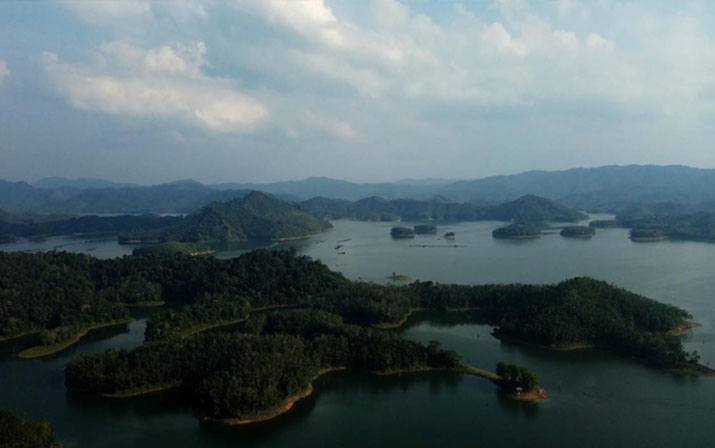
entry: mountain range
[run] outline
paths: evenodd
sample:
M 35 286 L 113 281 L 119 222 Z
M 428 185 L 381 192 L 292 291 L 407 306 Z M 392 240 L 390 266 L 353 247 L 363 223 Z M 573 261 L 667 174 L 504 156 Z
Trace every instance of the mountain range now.
M 211 202 L 223 202 L 245 196 L 250 190 L 260 190 L 286 200 L 297 202 L 318 196 L 354 201 L 374 196 L 390 199 L 431 200 L 436 197 L 449 201 L 483 205 L 500 203 L 530 194 L 550 199 L 571 207 L 592 211 L 607 211 L 616 213 L 633 204 L 668 202 L 683 204 L 707 211 L 715 211 L 715 170 L 677 166 L 628 165 L 593 168 L 577 168 L 560 171 L 531 171 L 519 174 L 487 177 L 480 179 L 449 182 L 444 180 L 424 181 L 415 180 L 386 183 L 357 183 L 321 177 L 264 184 L 236 183 L 205 185 L 189 180 L 150 186 L 137 186 L 93 179 L 71 179 L 53 178 L 41 180 L 35 183 L 0 181 L 0 209 L 13 212 L 56 213 L 86 214 L 91 213 L 189 213 Z

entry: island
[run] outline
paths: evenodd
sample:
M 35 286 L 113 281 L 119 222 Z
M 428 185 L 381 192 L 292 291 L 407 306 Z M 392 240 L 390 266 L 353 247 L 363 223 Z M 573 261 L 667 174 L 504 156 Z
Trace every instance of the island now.
M 525 195 L 514 200 L 494 205 L 485 205 L 451 202 L 440 197 L 424 201 L 409 199 L 386 200 L 377 196 L 373 196 L 352 202 L 344 200 L 316 197 L 300 203 L 301 208 L 319 217 L 334 219 L 350 219 L 364 221 L 439 221 L 443 222 L 492 220 L 501 221 L 558 222 L 575 222 L 589 218 L 584 214 L 548 199 L 534 195 Z
M 172 242 L 200 244 L 204 246 L 259 240 L 286 241 L 305 238 L 311 234 L 324 231 L 332 227 L 330 223 L 314 216 L 295 205 L 258 191 L 253 191 L 244 197 L 227 202 L 214 202 L 182 218 L 174 225 L 146 231 L 126 232 L 119 234 L 119 243 L 161 243 Z
M 88 236 L 101 235 L 115 235 L 122 232 L 135 232 L 146 231 L 169 226 L 175 224 L 180 218 L 173 216 L 160 216 L 152 214 L 108 216 L 83 216 L 77 217 L 61 215 L 12 214 L 0 210 L 0 244 L 6 244 L 14 242 L 19 238 L 27 238 L 33 240 L 41 240 L 47 236 L 60 235 Z
M 513 223 L 506 226 L 495 229 L 492 233 L 493 238 L 510 239 L 530 239 L 539 238 L 541 234 L 540 229 L 535 225 L 527 223 Z
M 415 232 L 412 228 L 404 227 L 392 227 L 390 233 L 391 237 L 395 239 L 400 239 L 415 238 Z
M 435 225 L 423 224 L 419 224 L 421 225 L 416 225 L 414 226 L 414 230 L 415 234 L 436 234 L 437 232 L 437 228 Z
M 532 389 L 539 387 L 535 376 L 503 376 L 464 365 L 456 352 L 443 349 L 436 340 L 426 345 L 400 337 L 397 333 L 345 323 L 339 315 L 319 310 L 296 309 L 253 316 L 234 332 L 203 333 L 189 339 L 158 341 L 131 351 L 115 350 L 75 358 L 66 368 L 66 384 L 68 388 L 114 397 L 128 396 L 160 389 L 153 385 L 179 386 L 193 398 L 193 405 L 202 419 L 222 424 L 237 425 L 265 421 L 291 409 L 294 403 L 313 392 L 312 381 L 329 372 L 350 369 L 383 375 L 436 371 L 479 376 L 494 382 L 510 397 L 517 386 Z
M 564 237 L 571 238 L 577 238 L 588 239 L 594 236 L 596 232 L 594 228 L 586 226 L 567 226 L 560 231 L 560 235 Z
M 33 420 L 16 412 L 8 410 L 0 409 L 0 447 L 7 448 L 63 448 L 62 443 L 58 440 L 49 424 L 46 420 L 39 421 Z
M 110 316 L 97 311 L 127 310 L 122 300 L 139 302 L 150 288 L 169 306 L 152 314 L 147 323 L 144 345 L 131 350 L 115 350 L 78 356 L 66 366 L 66 384 L 69 389 L 117 397 L 131 396 L 179 386 L 193 401 L 197 414 L 213 421 L 250 422 L 273 415 L 310 391 L 312 379 L 331 370 L 350 369 L 385 374 L 435 370 L 480 376 L 495 382 L 506 395 L 522 397 L 532 379 L 522 370 L 507 369 L 502 375 L 463 364 L 458 354 L 434 344 L 425 345 L 405 339 L 390 329 L 399 326 L 416 310 L 476 310 L 473 321 L 493 326 L 496 338 L 514 343 L 536 344 L 558 350 L 597 347 L 634 357 L 647 363 L 692 374 L 713 374 L 709 368 L 698 364 L 698 356 L 683 349 L 679 334 L 692 326 L 689 313 L 585 276 L 550 285 L 462 285 L 425 282 L 385 285 L 350 280 L 317 261 L 291 250 L 254 250 L 229 261 L 174 253 L 99 260 L 79 254 L 56 253 L 34 254 L 2 254 L 0 285 L 0 328 L 9 336 L 29 331 L 59 332 L 92 322 L 110 322 Z M 225 331 L 207 331 L 225 326 Z M 536 400 L 540 393 L 526 395 Z M 24 283 L 18 279 L 35 277 Z
M 644 242 L 661 241 L 669 238 L 664 229 L 654 228 L 635 228 L 630 230 L 629 235 L 630 239 L 635 242 Z

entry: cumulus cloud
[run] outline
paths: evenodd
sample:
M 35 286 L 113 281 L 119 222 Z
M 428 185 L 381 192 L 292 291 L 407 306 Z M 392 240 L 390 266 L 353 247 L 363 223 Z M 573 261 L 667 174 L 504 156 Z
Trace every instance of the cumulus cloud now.
M 305 111 L 302 116 L 302 120 L 304 124 L 312 128 L 328 133 L 345 140 L 357 139 L 358 135 L 354 128 L 349 123 L 315 113 L 311 111 Z
M 178 22 L 184 22 L 196 17 L 205 17 L 207 13 L 205 6 L 208 1 L 194 0 L 174 0 L 166 2 L 153 2 L 149 0 L 57 0 L 61 4 L 85 22 L 105 26 L 117 26 L 124 27 L 129 23 L 146 22 L 168 18 Z
M 208 77 L 201 70 L 206 47 L 203 42 L 186 45 L 168 45 L 155 48 L 144 49 L 122 42 L 112 42 L 99 46 L 95 54 L 94 63 L 88 66 L 75 65 L 61 61 L 57 54 L 49 52 L 43 53 L 42 66 L 59 94 L 64 97 L 76 108 L 123 116 L 142 117 L 173 118 L 216 132 L 245 132 L 254 129 L 268 114 L 267 108 L 259 101 L 237 90 L 231 81 Z
M 10 72 L 7 64 L 5 60 L 1 58 L 0 59 L 0 84 L 8 77 L 10 76 Z

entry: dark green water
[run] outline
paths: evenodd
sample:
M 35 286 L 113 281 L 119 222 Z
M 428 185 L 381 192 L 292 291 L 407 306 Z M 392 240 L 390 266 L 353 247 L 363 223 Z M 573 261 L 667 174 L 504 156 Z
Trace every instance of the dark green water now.
M 469 315 L 453 313 L 415 315 L 401 331 L 405 336 L 423 341 L 435 339 L 463 354 L 467 363 L 491 369 L 499 359 L 524 364 L 538 373 L 552 398 L 539 405 L 509 402 L 499 397 L 493 384 L 481 379 L 450 374 L 423 374 L 386 377 L 336 372 L 318 379 L 314 395 L 298 403 L 293 411 L 273 421 L 249 427 L 223 428 L 199 424 L 176 392 L 166 392 L 120 401 L 70 394 L 63 388 L 62 368 L 73 355 L 116 347 L 134 347 L 143 341 L 143 319 L 126 326 L 93 332 L 75 347 L 48 359 L 20 361 L 11 356 L 23 343 L 0 344 L 0 402 L 0 406 L 19 409 L 35 417 L 48 417 L 67 447 L 259 446 L 263 447 L 354 446 L 527 446 L 712 446 L 715 429 L 715 378 L 688 377 L 646 367 L 633 360 L 599 351 L 558 352 L 502 343 L 490 337 L 490 327 L 470 324 Z M 466 283 L 501 282 L 553 282 L 577 275 L 590 275 L 689 310 L 703 326 L 685 337 L 688 349 L 697 349 L 704 361 L 715 364 L 715 277 L 712 270 L 715 259 L 715 245 L 689 242 L 631 243 L 624 229 L 602 230 L 590 241 L 565 239 L 556 234 L 529 241 L 492 240 L 490 232 L 498 223 L 466 223 L 440 227 L 440 234 L 455 230 L 460 248 L 417 248 L 414 244 L 446 244 L 436 236 L 419 236 L 413 240 L 392 240 L 389 236 L 390 223 L 337 222 L 333 231 L 291 245 L 351 277 L 383 282 L 393 271 L 423 280 Z M 117 245 L 111 242 L 93 251 L 111 257 Z M 218 254 L 232 257 L 241 251 Z

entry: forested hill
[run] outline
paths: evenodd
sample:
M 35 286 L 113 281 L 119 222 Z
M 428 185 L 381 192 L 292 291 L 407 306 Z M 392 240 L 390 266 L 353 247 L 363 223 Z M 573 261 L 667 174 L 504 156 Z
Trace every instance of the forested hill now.
M 218 190 L 193 182 L 181 182 L 152 186 L 90 188 L 82 189 L 74 187 L 36 188 L 24 182 L 9 182 L 0 180 L 0 209 L 15 213 L 23 212 L 42 213 L 86 214 L 93 213 L 189 213 L 213 201 L 226 201 L 247 195 L 248 190 Z
M 550 221 L 563 222 L 571 222 L 587 219 L 586 215 L 547 199 L 532 195 L 525 195 L 515 200 L 492 206 L 450 202 L 438 196 L 429 201 L 421 201 L 409 199 L 386 200 L 378 197 L 370 197 L 355 202 L 317 197 L 300 203 L 302 208 L 319 216 L 335 219 L 346 218 L 360 220 L 378 220 L 387 221 L 399 219 L 417 221 L 427 220 L 448 221 L 471 221 L 486 220 L 540 222 Z
M 166 242 L 171 241 L 191 243 L 218 243 L 237 242 L 255 239 L 272 239 L 300 237 L 319 232 L 331 227 L 327 221 L 319 219 L 295 205 L 272 197 L 260 192 L 255 191 L 242 198 L 223 203 L 212 203 L 181 219 L 174 225 L 165 228 L 147 231 L 129 232 L 120 235 L 120 241 L 153 241 Z
M 169 216 L 165 217 L 151 214 L 137 215 L 125 215 L 104 217 L 96 216 L 68 217 L 60 215 L 21 215 L 11 214 L 0 210 L 0 242 L 11 242 L 17 237 L 42 237 L 54 235 L 99 234 L 108 234 L 156 229 L 169 226 L 175 224 L 181 218 Z
M 30 254 L 0 252 L 0 338 L 42 331 L 43 344 L 56 343 L 71 337 L 83 328 L 128 317 L 123 304 L 165 301 L 172 306 L 165 312 L 153 315 L 147 326 L 146 340 L 174 339 L 199 328 L 244 317 L 252 309 L 273 306 L 295 306 L 318 309 L 337 314 L 350 323 L 368 325 L 402 320 L 413 308 L 436 310 L 478 308 L 488 322 L 499 329 L 503 335 L 549 345 L 591 344 L 620 351 L 672 366 L 692 362 L 692 357 L 684 351 L 679 339 L 669 334 L 690 317 L 685 311 L 589 278 L 580 278 L 552 285 L 450 285 L 427 282 L 400 286 L 388 286 L 351 281 L 320 263 L 291 251 L 263 251 L 250 252 L 232 260 L 176 255 L 119 258 L 108 260 L 97 260 L 83 255 L 60 253 Z

